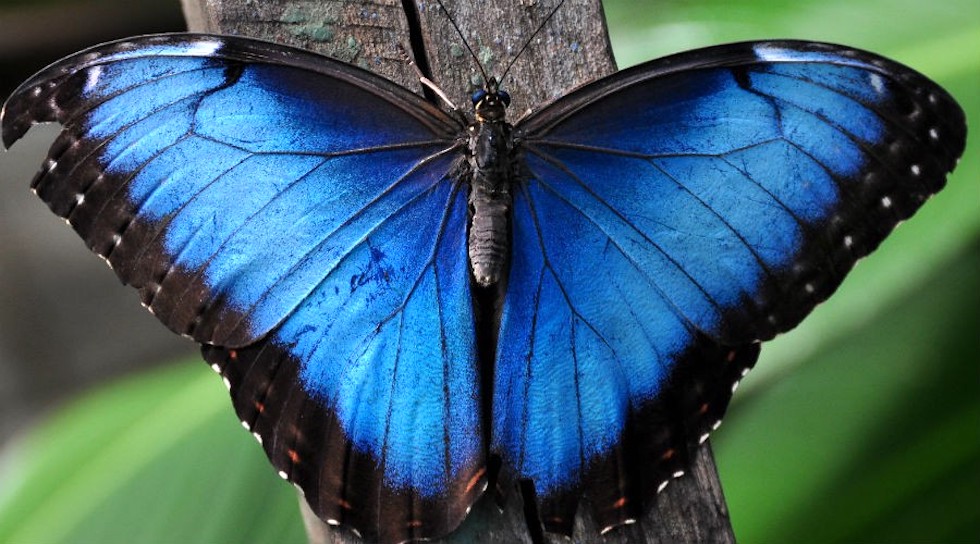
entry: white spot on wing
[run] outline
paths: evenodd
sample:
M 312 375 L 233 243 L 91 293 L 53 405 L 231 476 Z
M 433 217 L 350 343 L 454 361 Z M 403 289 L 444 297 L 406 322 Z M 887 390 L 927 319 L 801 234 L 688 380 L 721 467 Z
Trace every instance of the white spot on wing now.
M 886 196 L 883 196 L 881 200 L 882 206 L 885 208 L 890 208 L 892 205 L 892 201 L 890 197 Z
M 215 363 L 211 365 L 210 364 L 211 369 L 217 373 L 219 373 L 220 375 L 221 370 L 220 366 L 216 363 Z
M 879 74 L 873 73 L 870 76 L 870 81 L 871 85 L 874 89 L 877 94 L 885 94 L 887 91 L 886 85 L 884 80 Z
M 761 60 L 769 62 L 777 62 L 790 60 L 790 56 L 788 55 L 786 50 L 782 48 L 778 48 L 771 44 L 759 44 L 754 47 L 754 51 L 757 57 Z
M 88 95 L 97 87 L 102 74 L 103 66 L 96 66 L 87 71 L 86 80 L 82 93 Z
M 220 41 L 208 40 L 203 40 L 194 44 L 193 47 L 189 48 L 187 52 L 189 56 L 211 56 L 220 49 L 221 45 Z
M 288 474 L 284 471 L 280 470 L 278 473 L 279 477 L 284 480 L 287 480 L 288 478 Z
M 811 50 L 806 51 L 783 47 L 770 43 L 762 43 L 754 45 L 753 50 L 755 54 L 760 60 L 768 62 L 834 62 L 839 64 L 843 60 L 840 54 L 836 52 L 830 52 Z

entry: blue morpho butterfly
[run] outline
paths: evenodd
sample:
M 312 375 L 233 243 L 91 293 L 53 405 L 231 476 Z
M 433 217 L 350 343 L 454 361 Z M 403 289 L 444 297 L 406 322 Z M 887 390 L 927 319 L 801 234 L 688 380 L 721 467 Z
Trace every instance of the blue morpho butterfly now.
M 3 144 L 8 147 L 37 122 L 59 121 L 64 127 L 32 186 L 168 327 L 203 344 L 204 357 L 228 382 L 236 410 L 282 475 L 302 489 L 312 510 L 328 523 L 347 525 L 371 540 L 393 542 L 444 535 L 457 526 L 490 482 L 530 481 L 546 530 L 569 534 L 580 495 L 589 497 L 600 528 L 631 521 L 672 476 L 683 470 L 689 452 L 719 423 L 736 383 L 756 361 L 760 342 L 791 328 L 837 288 L 848 270 L 943 185 L 965 146 L 965 117 L 950 95 L 922 75 L 874 54 L 821 43 L 777 41 L 723 45 L 655 60 L 587 85 L 510 125 L 504 119 L 508 97 L 493 81 L 474 96 L 475 120 L 467 123 L 387 80 L 342 62 L 275 44 L 233 37 L 175 34 L 141 37 L 98 46 L 57 62 L 28 80 L 7 100 L 2 115 Z M 482 292 L 492 309 L 473 304 Z

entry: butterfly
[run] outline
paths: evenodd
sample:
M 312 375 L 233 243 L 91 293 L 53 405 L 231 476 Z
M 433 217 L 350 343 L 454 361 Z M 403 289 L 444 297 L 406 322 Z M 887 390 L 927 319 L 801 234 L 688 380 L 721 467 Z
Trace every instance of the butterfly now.
M 965 117 L 953 98 L 922 75 L 872 53 L 812 42 L 775 41 L 732 44 L 682 53 L 635 67 L 580 88 L 510 125 L 505 117 L 508 95 L 493 81 L 474 95 L 474 117 L 464 121 L 399 86 L 348 64 L 280 45 L 232 37 L 172 33 L 104 44 L 61 60 L 23 83 L 5 103 L 0 123 L 7 148 L 35 123 L 57 121 L 64 127 L 32 185 L 38 196 L 71 225 L 164 324 L 202 344 L 204 357 L 227 382 L 238 417 L 260 442 L 281 476 L 299 486 L 312 510 L 328 523 L 346 525 L 371 540 L 390 542 L 439 537 L 455 529 L 491 482 L 504 489 L 515 481 L 531 482 L 541 519 L 549 531 L 569 534 L 580 496 L 587 496 L 602 529 L 629 522 L 684 465 L 689 454 L 721 420 L 735 385 L 757 360 L 760 342 L 791 328 L 834 291 L 852 266 L 941 187 L 965 147 Z

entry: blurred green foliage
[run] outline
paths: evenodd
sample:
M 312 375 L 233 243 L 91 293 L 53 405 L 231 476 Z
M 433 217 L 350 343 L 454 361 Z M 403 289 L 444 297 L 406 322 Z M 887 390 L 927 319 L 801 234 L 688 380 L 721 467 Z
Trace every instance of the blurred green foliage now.
M 800 328 L 766 346 L 758 367 L 742 386 L 723 428 L 712 438 L 737 535 L 742 542 L 978 542 L 980 532 L 980 366 L 980 154 L 974 137 L 948 187 L 856 269 L 832 300 L 821 306 Z M 220 382 L 199 362 L 187 362 L 111 385 L 70 404 L 7 452 L 0 465 L 0 543 L 302 542 L 304 538 L 293 489 L 278 479 L 251 437 L 240 429 Z M 873 50 L 917 68 L 949 89 L 974 121 L 980 118 L 980 7 L 976 0 L 952 0 L 938 5 L 906 0 L 830 0 L 726 2 L 720 0 L 643 2 L 620 0 L 606 2 L 613 44 L 622 67 L 675 51 L 730 41 L 778 37 L 832 41 Z
M 189 361 L 116 383 L 72 403 L 9 452 L 0 474 L 0 542 L 12 544 L 63 543 L 248 543 L 303 542 L 305 538 L 294 489 L 276 477 L 261 449 L 237 421 L 220 380 L 198 361 Z

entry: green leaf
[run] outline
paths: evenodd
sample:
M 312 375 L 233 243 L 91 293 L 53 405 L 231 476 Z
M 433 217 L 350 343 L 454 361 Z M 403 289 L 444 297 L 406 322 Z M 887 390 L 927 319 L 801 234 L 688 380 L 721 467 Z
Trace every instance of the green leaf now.
M 908 298 L 894 301 L 878 319 L 861 326 L 846 338 L 824 345 L 793 372 L 739 399 L 713 442 L 737 535 L 746 542 L 915 542 L 966 541 L 980 533 L 980 510 L 974 497 L 980 481 L 980 368 L 976 363 L 980 314 L 980 243 L 927 281 Z
M 188 362 L 117 383 L 72 403 L 13 448 L 0 477 L 5 483 L 0 502 L 0 543 L 124 543 L 300 542 L 305 538 L 293 488 L 276 477 L 262 451 L 237 422 L 220 381 L 199 362 Z

